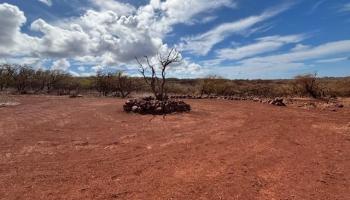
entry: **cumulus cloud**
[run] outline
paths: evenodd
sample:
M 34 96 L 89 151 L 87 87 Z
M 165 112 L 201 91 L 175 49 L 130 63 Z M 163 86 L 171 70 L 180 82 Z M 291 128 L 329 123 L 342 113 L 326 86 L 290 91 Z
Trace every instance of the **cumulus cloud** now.
M 0 26 L 2 27 L 0 30 L 0 43 L 1 45 L 12 46 L 16 43 L 16 38 L 20 33 L 20 26 L 26 22 L 26 19 L 23 12 L 21 11 L 15 6 L 6 3 L 0 5 Z
M 58 59 L 60 60 L 56 60 L 55 63 L 54 61 L 51 67 L 52 70 L 58 70 L 67 71 L 70 67 L 71 66 L 70 62 L 66 59 Z
M 125 16 L 119 17 L 113 12 L 102 12 L 88 11 L 78 22 L 86 33 L 92 38 L 92 55 L 100 56 L 104 57 L 107 63 L 128 62 L 139 56 L 147 56 L 154 55 L 163 44 L 162 38 L 152 37 L 148 29 L 144 27 L 140 27 L 137 17 L 133 16 Z
M 222 24 L 211 30 L 202 34 L 194 36 L 183 38 L 183 42 L 179 45 L 180 49 L 192 53 L 199 55 L 204 55 L 208 54 L 211 49 L 217 44 L 221 42 L 226 38 L 231 35 L 235 33 L 241 33 L 252 27 L 258 23 L 262 22 L 273 17 L 290 8 L 293 4 L 287 4 L 268 10 L 262 13 L 261 15 L 253 16 L 237 21 Z
M 18 7 L 5 3 L 0 5 L 0 27 L 2 27 L 0 30 L 0 56 L 9 55 L 15 53 L 20 54 L 18 53 L 23 53 L 31 51 L 27 48 L 33 46 L 34 39 L 30 38 L 28 35 L 21 33 L 20 28 L 26 21 L 26 18 L 23 13 Z
M 36 38 L 37 42 L 37 46 L 32 52 L 43 57 L 58 58 L 71 58 L 82 62 L 87 61 L 93 63 L 99 63 L 103 65 L 116 65 L 133 61 L 135 57 L 146 56 L 151 56 L 156 54 L 158 50 L 163 44 L 162 38 L 152 37 L 146 28 L 139 27 L 138 19 L 134 16 L 118 16 L 114 11 L 107 11 L 101 12 L 92 10 L 88 10 L 83 16 L 61 24 L 52 25 L 41 19 L 34 21 L 31 25 L 32 30 L 42 33 L 42 37 Z
M 52 0 L 38 0 L 38 1 L 47 5 L 48 6 L 52 6 Z
M 38 19 L 31 24 L 31 28 L 32 30 L 41 32 L 43 35 L 38 41 L 38 47 L 35 51 L 41 55 L 56 58 L 61 58 L 69 57 L 82 56 L 88 53 L 89 37 L 82 29 L 79 25 L 71 24 L 70 29 L 65 29 L 55 26 L 50 25 L 43 20 L 42 19 Z
M 0 26 L 7 29 L 0 29 L 0 56 L 21 56 L 25 55 L 29 58 L 51 59 L 55 60 L 51 67 L 55 69 L 70 71 L 75 74 L 85 74 L 102 69 L 107 66 L 117 67 L 134 66 L 135 57 L 147 56 L 152 57 L 158 53 L 169 49 L 165 39 L 175 25 L 180 23 L 190 25 L 194 23 L 200 23 L 199 18 L 207 22 L 215 19 L 212 15 L 211 11 L 224 7 L 236 7 L 235 1 L 229 0 L 208 1 L 204 0 L 187 0 L 185 4 L 183 0 L 150 0 L 149 4 L 137 8 L 129 4 L 111 0 L 88 0 L 94 5 L 94 9 L 86 10 L 81 16 L 53 22 L 49 22 L 42 19 L 35 20 L 30 26 L 35 36 L 30 36 L 21 32 L 21 27 L 27 22 L 24 13 L 15 6 L 5 3 L 0 5 Z M 301 66 L 304 59 L 317 59 L 323 56 L 330 56 L 334 52 L 343 52 L 349 50 L 343 46 L 346 41 L 338 41 L 341 43 L 331 43 L 313 47 L 306 46 L 298 43 L 304 39 L 304 35 L 291 35 L 287 36 L 272 36 L 257 39 L 251 44 L 216 50 L 217 59 L 210 61 L 214 66 L 224 60 L 233 60 L 237 62 L 236 70 L 246 67 L 246 70 L 253 69 L 259 69 L 277 64 L 283 64 L 288 67 Z M 293 4 L 287 4 L 264 11 L 259 15 L 247 17 L 238 21 L 221 24 L 204 33 L 184 38 L 179 46 L 181 50 L 200 55 L 206 55 L 214 46 L 233 34 L 243 34 L 257 30 L 257 25 L 289 9 Z M 174 67 L 168 74 L 181 77 L 200 75 L 203 71 L 203 67 L 186 57 L 182 63 Z M 277 54 L 276 57 L 260 56 L 266 53 L 275 51 L 288 44 L 296 44 L 295 48 L 286 54 Z M 70 70 L 71 66 L 95 66 L 90 68 L 80 68 L 75 71 Z M 223 71 L 231 69 L 226 67 Z
M 230 0 L 221 0 L 210 2 L 202 0 L 188 0 L 188 3 L 178 0 L 168 0 L 164 1 L 156 0 L 151 0 L 149 4 L 136 8 L 129 4 L 120 2 L 113 0 L 90 0 L 97 10 L 89 9 L 81 17 L 75 17 L 50 23 L 42 19 L 38 19 L 31 23 L 30 27 L 32 31 L 37 32 L 39 36 L 30 36 L 21 32 L 21 27 L 27 22 L 23 12 L 18 7 L 5 3 L 0 5 L 0 26 L 8 28 L 0 30 L 0 56 L 16 56 L 20 55 L 39 58 L 43 59 L 47 58 L 56 60 L 51 67 L 55 68 L 62 65 L 61 69 L 69 68 L 70 64 L 67 59 L 69 59 L 82 65 L 87 64 L 94 66 L 120 66 L 134 62 L 135 57 L 148 56 L 155 56 L 160 49 L 169 48 L 163 41 L 166 34 L 171 32 L 173 25 L 180 23 L 186 23 L 190 21 L 197 23 L 192 19 L 203 13 L 208 13 L 220 7 L 233 7 L 236 5 Z M 193 63 L 186 62 L 186 68 L 194 70 L 199 67 Z M 43 1 L 42 2 L 51 5 L 52 1 Z M 214 18 L 208 18 L 209 21 Z

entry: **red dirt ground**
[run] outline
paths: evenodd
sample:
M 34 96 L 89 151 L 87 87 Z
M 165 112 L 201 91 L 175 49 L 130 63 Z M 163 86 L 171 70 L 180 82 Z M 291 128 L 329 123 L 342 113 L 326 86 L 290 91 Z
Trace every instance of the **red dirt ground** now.
M 235 199 L 252 200 L 256 199 L 297 200 L 343 200 L 350 199 L 350 109 L 345 108 L 336 112 L 287 107 L 285 108 L 251 102 L 216 100 L 187 100 L 193 106 L 193 113 L 170 115 L 165 118 L 123 113 L 122 108 L 123 100 L 99 98 L 70 99 L 66 97 L 25 96 L 17 98 L 21 104 L 17 106 L 0 108 L 0 199 L 167 199 Z

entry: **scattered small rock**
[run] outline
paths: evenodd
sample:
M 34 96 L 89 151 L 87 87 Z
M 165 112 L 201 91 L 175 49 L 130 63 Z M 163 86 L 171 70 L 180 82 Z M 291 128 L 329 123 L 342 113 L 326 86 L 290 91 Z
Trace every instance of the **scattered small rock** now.
M 345 106 L 342 104 L 338 103 L 334 106 L 337 108 L 343 108 Z
M 71 98 L 82 98 L 83 96 L 84 95 L 76 94 L 72 94 L 68 97 Z
M 282 98 L 276 98 L 272 100 L 270 100 L 269 104 L 277 106 L 286 106 L 285 102 L 284 104 L 284 99 Z

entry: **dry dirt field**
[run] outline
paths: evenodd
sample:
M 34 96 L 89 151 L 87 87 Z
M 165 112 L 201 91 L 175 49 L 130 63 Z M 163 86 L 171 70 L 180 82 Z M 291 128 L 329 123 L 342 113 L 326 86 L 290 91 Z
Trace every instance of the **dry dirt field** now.
M 187 100 L 193 107 L 192 113 L 169 115 L 165 118 L 123 113 L 122 108 L 123 100 L 103 98 L 70 99 L 66 97 L 54 97 L 25 96 L 17 98 L 21 105 L 0 108 L 0 199 L 137 199 L 178 199 L 182 200 L 197 199 L 284 200 L 350 200 L 350 109 L 346 107 L 336 112 L 324 110 L 309 110 L 293 107 L 278 107 L 253 102 L 214 100 Z

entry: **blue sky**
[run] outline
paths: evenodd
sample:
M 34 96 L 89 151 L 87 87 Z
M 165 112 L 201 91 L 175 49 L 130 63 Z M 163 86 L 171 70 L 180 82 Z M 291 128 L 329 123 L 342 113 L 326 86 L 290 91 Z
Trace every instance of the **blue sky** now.
M 183 62 L 169 69 L 169 76 L 181 78 L 192 78 L 216 75 L 234 79 L 251 79 L 262 78 L 266 79 L 289 78 L 299 74 L 316 72 L 321 76 L 350 76 L 350 0 L 301 0 L 293 1 L 271 0 L 267 1 L 245 0 L 218 0 L 214 1 L 200 0 L 36 0 L 0 0 L 0 62 L 28 64 L 36 68 L 57 69 L 64 70 L 76 76 L 85 76 L 93 74 L 98 70 L 122 70 L 131 75 L 138 75 L 134 57 L 149 56 L 155 64 L 156 53 L 164 53 L 174 47 L 181 52 Z

